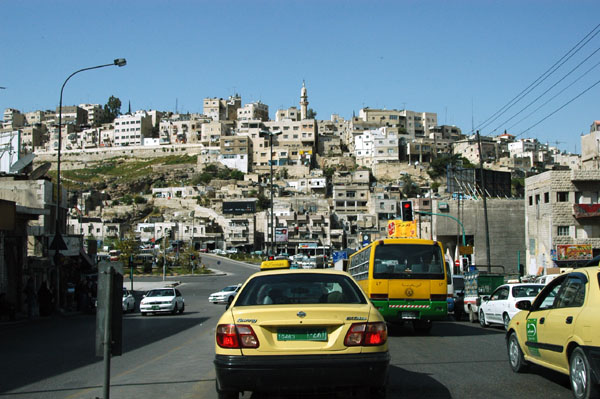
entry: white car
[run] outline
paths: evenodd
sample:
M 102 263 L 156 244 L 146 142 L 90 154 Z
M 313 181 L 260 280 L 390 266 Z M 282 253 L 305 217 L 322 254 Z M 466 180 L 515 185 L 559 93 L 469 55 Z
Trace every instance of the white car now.
M 230 304 L 233 300 L 235 296 L 238 292 L 242 284 L 238 284 L 236 285 L 231 285 L 224 288 L 221 291 L 214 293 L 209 296 L 208 300 L 213 303 Z
M 185 307 L 184 298 L 177 288 L 165 287 L 163 288 L 158 288 L 148 291 L 143 297 L 140 303 L 140 311 L 143 317 L 150 313 L 169 313 L 174 314 L 178 312 L 183 314 Z
M 479 308 L 479 320 L 482 327 L 486 327 L 490 324 L 497 324 L 502 325 L 507 329 L 509 322 L 520 310 L 516 306 L 517 302 L 525 300 L 533 301 L 537 295 L 545 286 L 544 284 L 524 283 L 514 283 L 512 284 L 505 284 L 500 286 L 492 293 L 490 297 L 484 296 L 481 304 Z
M 135 310 L 135 299 L 131 292 L 124 287 L 123 288 L 122 305 L 123 313 L 125 313 L 129 311 L 132 312 Z

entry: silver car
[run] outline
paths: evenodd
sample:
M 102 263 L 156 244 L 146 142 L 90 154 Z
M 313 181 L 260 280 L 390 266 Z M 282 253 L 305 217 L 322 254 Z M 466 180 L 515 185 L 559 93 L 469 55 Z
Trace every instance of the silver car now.
M 123 288 L 122 305 L 123 313 L 129 312 L 133 312 L 135 309 L 135 299 L 131 292 L 127 289 L 124 286 Z
M 209 296 L 208 300 L 213 303 L 230 304 L 235 296 L 239 290 L 242 284 L 236 284 L 238 285 L 233 285 L 225 287 L 221 291 L 214 293 Z

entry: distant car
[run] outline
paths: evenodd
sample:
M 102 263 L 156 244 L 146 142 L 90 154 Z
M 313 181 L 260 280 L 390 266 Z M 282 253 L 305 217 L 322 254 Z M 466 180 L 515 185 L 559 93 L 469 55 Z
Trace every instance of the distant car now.
M 259 271 L 249 278 L 217 323 L 215 338 L 215 356 L 216 388 L 219 399 L 238 398 L 241 391 L 284 393 L 325 390 L 334 394 L 347 390 L 368 392 L 370 398 L 385 397 L 390 357 L 387 342 L 387 327 L 384 319 L 351 276 L 344 272 L 330 269 L 306 270 L 283 270 Z
M 600 374 L 600 334 L 600 319 L 597 312 L 600 307 L 600 270 L 597 266 L 574 269 L 572 272 L 563 274 L 552 281 L 540 292 L 531 305 L 528 301 L 517 302 L 520 311 L 510 322 L 506 337 L 507 348 L 510 366 L 515 373 L 525 371 L 531 363 L 554 370 L 569 376 L 573 397 L 582 399 L 596 397 L 600 394 L 599 378 Z
M 210 303 L 211 302 L 215 304 L 221 303 L 222 304 L 230 304 L 241 287 L 241 283 L 236 285 L 231 285 L 224 288 L 221 291 L 211 294 L 208 299 Z
M 200 247 L 199 252 L 203 253 L 207 253 L 208 251 L 208 249 L 206 248 L 201 248 Z
M 123 286 L 122 308 L 124 313 L 128 312 L 133 312 L 135 309 L 135 299 L 131 292 Z
M 231 249 L 227 249 L 226 252 L 228 254 L 237 254 L 238 252 L 237 248 L 229 248 Z
M 174 314 L 179 312 L 180 314 L 184 312 L 185 306 L 184 298 L 178 289 L 169 287 L 162 288 L 158 288 L 150 290 L 145 294 L 140 303 L 140 311 L 143 317 L 150 313 L 170 313 Z
M 525 300 L 532 302 L 540 291 L 544 288 L 544 284 L 520 283 L 506 284 L 500 286 L 492 293 L 490 297 L 484 296 L 481 304 L 479 308 L 479 320 L 482 327 L 487 327 L 490 323 L 503 325 L 507 330 L 510 320 L 520 311 L 516 306 L 517 302 Z
M 561 275 L 559 274 L 547 274 L 549 275 L 544 275 L 536 277 L 535 279 L 535 283 L 544 284 L 546 285 L 547 284 L 557 277 Z

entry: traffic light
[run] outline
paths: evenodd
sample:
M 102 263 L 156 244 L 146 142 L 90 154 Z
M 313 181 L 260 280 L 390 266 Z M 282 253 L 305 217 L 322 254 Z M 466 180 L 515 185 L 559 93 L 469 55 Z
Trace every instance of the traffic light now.
M 412 201 L 408 200 L 404 201 L 401 201 L 401 211 L 402 221 L 413 221 L 413 206 Z

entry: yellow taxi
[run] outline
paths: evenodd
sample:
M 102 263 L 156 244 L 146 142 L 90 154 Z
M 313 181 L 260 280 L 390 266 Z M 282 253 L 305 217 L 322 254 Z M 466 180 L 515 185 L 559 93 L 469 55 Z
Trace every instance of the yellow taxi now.
M 510 367 L 516 372 L 524 371 L 531 362 L 535 364 L 569 375 L 573 396 L 579 399 L 599 396 L 600 390 L 600 307 L 600 268 L 596 266 L 575 269 L 571 272 L 561 275 L 552 281 L 540 292 L 532 303 L 525 301 L 517 302 L 516 306 L 521 310 L 509 323 L 506 337 Z
M 261 271 L 251 276 L 244 284 L 232 303 L 221 317 L 216 328 L 215 351 L 216 390 L 220 399 L 238 398 L 240 392 L 248 391 L 270 393 L 300 392 L 329 393 L 333 395 L 340 390 L 361 391 L 372 397 L 385 397 L 389 363 L 390 359 L 387 342 L 387 328 L 383 318 L 348 273 L 330 269 L 281 269 Z

